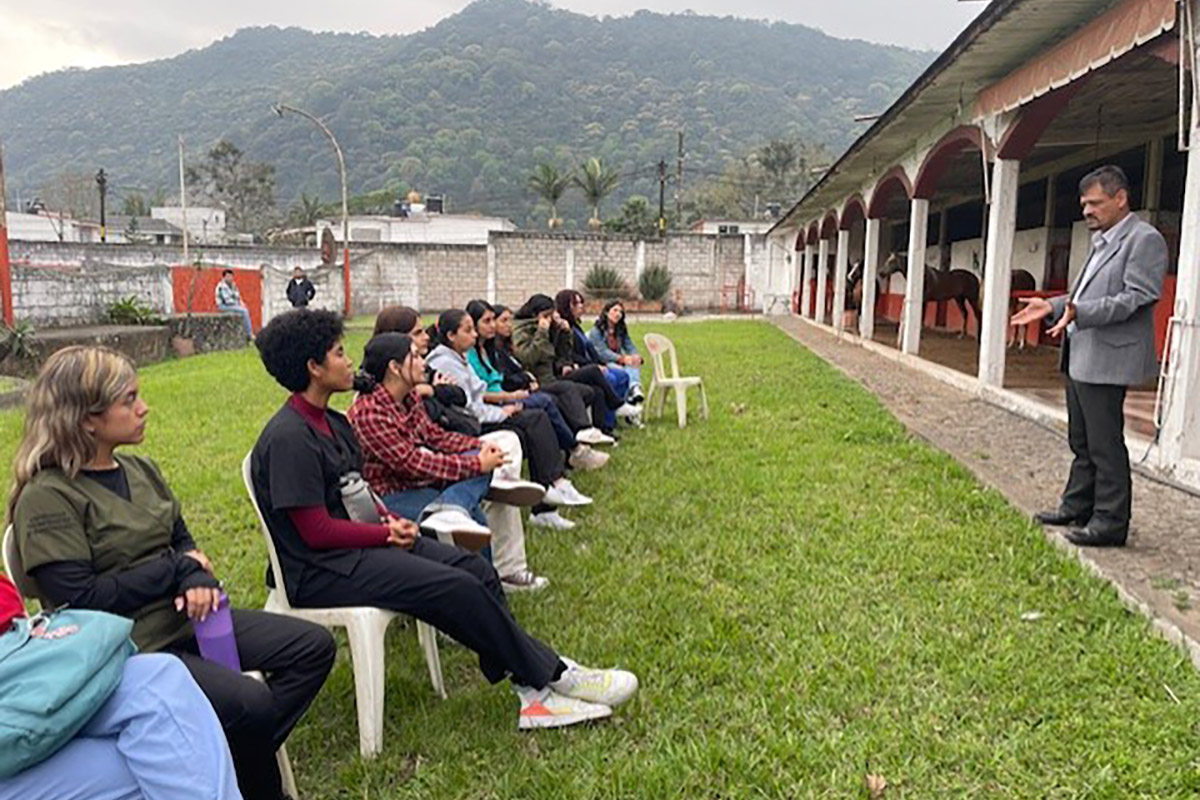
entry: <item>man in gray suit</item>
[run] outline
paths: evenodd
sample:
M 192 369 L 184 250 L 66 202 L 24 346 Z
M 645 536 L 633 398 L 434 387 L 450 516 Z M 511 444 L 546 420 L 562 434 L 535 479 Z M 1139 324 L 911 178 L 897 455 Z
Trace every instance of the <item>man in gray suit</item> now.
M 1089 255 L 1069 294 L 1047 300 L 1040 298 L 1021 299 L 1026 305 L 1010 321 L 1018 326 L 1049 317 L 1051 337 L 1064 334 L 1060 366 L 1065 374 L 1070 446 L 1074 456 L 1067 485 L 1056 510 L 1039 512 L 1034 519 L 1043 524 L 1072 526 L 1066 537 L 1079 546 L 1124 546 L 1131 517 L 1132 493 L 1129 457 L 1124 438 L 1123 406 L 1127 388 L 1145 382 L 1157 373 L 1153 309 L 1161 291 L 1168 260 L 1167 245 L 1158 230 L 1129 212 L 1128 179 L 1118 166 L 1103 166 L 1084 176 L 1079 185 L 1084 218 L 1093 235 Z

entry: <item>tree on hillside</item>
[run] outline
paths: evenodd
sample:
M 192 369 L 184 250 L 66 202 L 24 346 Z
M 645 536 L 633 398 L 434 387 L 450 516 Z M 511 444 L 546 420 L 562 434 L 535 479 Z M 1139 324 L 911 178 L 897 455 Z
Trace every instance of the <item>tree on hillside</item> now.
M 558 216 L 557 206 L 559 201 L 573 182 L 573 171 L 562 172 L 555 165 L 547 163 L 538 163 L 527 181 L 527 187 L 550 207 L 550 217 L 548 221 L 548 227 L 552 228 L 561 227 L 562 221 Z
M 600 158 L 591 158 L 584 164 L 579 173 L 573 177 L 573 182 L 581 191 L 592 210 L 592 215 L 588 223 L 590 228 L 597 229 L 602 225 L 599 208 L 603 200 L 611 194 L 619 184 L 620 178 L 618 174 L 606 166 Z
M 315 225 L 322 213 L 322 207 L 319 197 L 302 192 L 299 201 L 290 208 L 288 214 L 288 223 L 294 227 L 306 227 Z
M 122 201 L 122 215 L 130 217 L 145 217 L 150 215 L 150 206 L 144 195 L 137 191 L 126 194 Z
M 48 211 L 55 214 L 64 213 L 74 218 L 95 220 L 99 218 L 99 199 L 98 190 L 93 173 L 76 170 L 65 170 L 42 185 L 37 195 Z
M 262 231 L 270 222 L 275 204 L 274 197 L 275 173 L 272 165 L 248 160 L 240 149 L 227 140 L 223 139 L 207 153 L 204 162 L 186 167 L 187 181 L 204 203 L 226 209 L 228 226 L 240 232 L 253 233 Z
M 658 237 L 658 220 L 647 198 L 641 195 L 633 195 L 626 200 L 622 206 L 619 216 L 608 220 L 604 224 L 605 229 L 617 233 L 636 235 L 645 238 Z
M 728 162 L 721 172 L 691 186 L 684 199 L 686 221 L 715 216 L 748 219 L 763 213 L 768 203 L 774 202 L 786 207 L 800 198 L 812 184 L 811 165 L 827 162 L 828 157 L 823 147 L 814 147 L 797 140 L 772 140 L 740 158 Z

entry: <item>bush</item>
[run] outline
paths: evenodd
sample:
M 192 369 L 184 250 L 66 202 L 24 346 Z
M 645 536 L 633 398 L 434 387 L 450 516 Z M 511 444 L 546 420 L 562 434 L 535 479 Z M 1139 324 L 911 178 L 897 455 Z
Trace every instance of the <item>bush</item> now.
M 584 280 L 584 291 L 590 298 L 604 300 L 626 297 L 628 293 L 628 287 L 618 271 L 614 268 L 595 263 L 588 272 Z
M 127 296 L 116 301 L 108 306 L 106 313 L 109 323 L 121 325 L 159 325 L 164 324 L 164 320 L 149 307 L 135 296 Z
M 665 266 L 657 265 L 646 267 L 639 280 L 639 291 L 643 299 L 650 302 L 661 302 L 668 296 L 673 278 Z
M 18 321 L 12 327 L 4 326 L 0 327 L 0 361 L 10 356 L 19 360 L 30 360 L 34 354 L 34 343 L 36 336 L 34 328 L 28 322 Z

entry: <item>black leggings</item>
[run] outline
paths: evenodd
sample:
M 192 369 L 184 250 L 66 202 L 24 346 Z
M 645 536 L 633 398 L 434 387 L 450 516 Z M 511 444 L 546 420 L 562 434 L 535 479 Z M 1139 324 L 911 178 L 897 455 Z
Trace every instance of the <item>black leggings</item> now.
M 590 413 L 590 404 L 595 394 L 590 387 L 568 381 L 559 381 L 545 386 L 541 386 L 539 390 L 552 396 L 567 425 L 574 433 L 593 425 Z

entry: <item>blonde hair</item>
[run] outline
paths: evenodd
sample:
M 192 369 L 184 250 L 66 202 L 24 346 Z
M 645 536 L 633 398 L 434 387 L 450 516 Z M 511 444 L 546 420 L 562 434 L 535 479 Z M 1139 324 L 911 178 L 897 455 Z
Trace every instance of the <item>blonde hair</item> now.
M 23 436 L 14 460 L 14 482 L 8 506 L 10 523 L 20 492 L 40 470 L 57 467 L 72 479 L 96 453 L 96 443 L 84 428 L 84 421 L 90 415 L 102 413 L 113 405 L 136 377 L 135 367 L 128 357 L 109 348 L 96 346 L 71 346 L 53 353 L 44 364 L 28 393 Z

